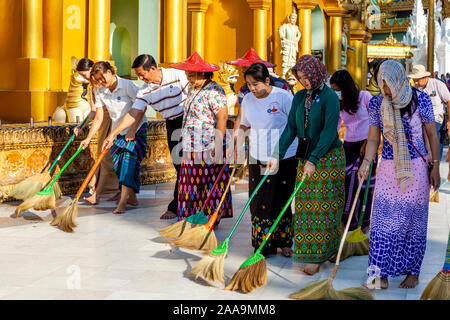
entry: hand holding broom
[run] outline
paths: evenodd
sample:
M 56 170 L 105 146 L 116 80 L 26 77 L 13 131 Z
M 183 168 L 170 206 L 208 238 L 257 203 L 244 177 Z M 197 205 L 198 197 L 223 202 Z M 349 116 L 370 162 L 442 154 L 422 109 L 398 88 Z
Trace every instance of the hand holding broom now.
M 184 232 L 181 236 L 176 239 L 171 241 L 171 244 L 180 247 L 193 250 L 211 250 L 217 247 L 217 240 L 213 229 L 222 205 L 222 204 L 226 197 L 234 175 L 237 168 L 233 168 L 231 175 L 230 175 L 228 183 L 223 193 L 220 201 L 215 211 L 211 216 L 208 222 L 197 228 L 193 228 L 189 230 Z
M 74 199 L 71 204 L 66 208 L 64 210 L 61 214 L 57 215 L 50 224 L 50 225 L 54 226 L 58 225 L 63 231 L 71 233 L 75 231 L 72 229 L 77 226 L 75 222 L 78 212 L 78 201 L 101 162 L 103 158 L 108 151 L 108 149 L 104 149 L 101 153 L 86 177 L 78 191 Z M 81 146 L 80 149 L 84 149 Z
M 83 149 L 79 148 L 77 152 L 70 158 L 64 166 L 55 177 L 47 188 L 42 191 L 38 192 L 37 194 L 32 197 L 27 199 L 21 204 L 16 208 L 15 213 L 17 217 L 21 212 L 32 208 L 36 210 L 40 210 L 55 209 L 55 194 L 53 190 L 53 186 L 56 182 L 59 177 L 62 173 L 73 160 Z
M 45 188 L 51 179 L 51 173 L 60 159 L 62 155 L 76 136 L 74 133 L 69 140 L 60 152 L 55 160 L 48 170 L 49 171 L 45 171 L 48 165 L 48 162 L 41 173 L 37 174 L 26 179 L 15 186 L 10 195 L 10 196 L 20 200 L 25 200 L 29 198 Z M 58 183 L 52 183 L 53 191 L 57 199 L 61 196 L 61 191 L 59 187 Z M 81 128 L 85 124 L 88 119 L 88 116 L 83 121 L 77 128 Z

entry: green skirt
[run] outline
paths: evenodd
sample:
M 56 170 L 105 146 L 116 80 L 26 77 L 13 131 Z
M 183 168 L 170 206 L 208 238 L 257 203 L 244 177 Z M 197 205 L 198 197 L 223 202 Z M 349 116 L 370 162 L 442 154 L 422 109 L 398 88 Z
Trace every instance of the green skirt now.
M 321 263 L 326 261 L 336 254 L 339 245 L 341 233 L 341 220 L 345 198 L 345 155 L 343 147 L 339 147 L 331 150 L 322 158 L 317 162 L 316 169 L 311 178 L 307 178 L 303 186 L 300 190 L 296 197 L 295 204 L 295 213 L 293 223 L 294 249 L 294 260 L 298 262 L 307 263 Z M 300 161 L 297 172 L 297 185 L 303 176 L 304 161 Z

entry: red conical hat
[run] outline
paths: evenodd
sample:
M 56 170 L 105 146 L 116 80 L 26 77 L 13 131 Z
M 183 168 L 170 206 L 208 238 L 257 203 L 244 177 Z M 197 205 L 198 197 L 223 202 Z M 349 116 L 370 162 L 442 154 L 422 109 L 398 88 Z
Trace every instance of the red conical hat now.
M 243 57 L 236 60 L 229 61 L 226 63 L 233 65 L 237 65 L 241 66 L 248 67 L 254 63 L 261 63 L 265 65 L 266 67 L 271 68 L 275 67 L 276 65 L 265 61 L 261 59 L 253 48 L 250 48 L 250 49 Z
M 186 61 L 177 63 L 171 64 L 171 67 L 174 68 L 187 71 L 202 72 L 212 72 L 216 71 L 220 69 L 220 67 L 214 64 L 210 64 L 210 63 L 204 61 L 200 55 L 196 52 L 189 57 Z

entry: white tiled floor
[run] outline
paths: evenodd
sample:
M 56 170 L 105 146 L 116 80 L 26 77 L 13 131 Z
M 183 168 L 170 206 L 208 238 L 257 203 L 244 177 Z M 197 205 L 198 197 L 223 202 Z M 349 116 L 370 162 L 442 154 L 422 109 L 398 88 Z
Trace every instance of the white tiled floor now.
M 160 220 L 159 216 L 166 210 L 167 201 L 154 199 L 171 196 L 171 191 L 166 187 L 144 186 L 140 197 L 148 202 L 145 207 L 130 210 L 121 216 L 110 214 L 113 203 L 103 203 L 91 209 L 80 202 L 80 210 L 87 210 L 87 214 L 80 214 L 77 220 L 78 226 L 73 234 L 68 234 L 50 226 L 47 221 L 32 223 L 26 222 L 21 225 L 5 227 L 0 226 L 0 299 L 231 299 L 284 299 L 316 279 L 327 279 L 334 265 L 328 262 L 323 265 L 320 272 L 312 277 L 301 274 L 297 263 L 280 255 L 267 259 L 268 276 L 266 285 L 248 294 L 225 291 L 220 283 L 209 283 L 201 279 L 196 281 L 187 273 L 202 257 L 200 252 L 171 247 L 156 231 L 174 222 Z M 440 203 L 430 203 L 428 242 L 419 285 L 414 289 L 397 289 L 402 278 L 390 279 L 391 289 L 373 292 L 376 299 L 418 299 L 425 286 L 439 271 L 443 264 L 450 221 L 450 186 L 448 185 L 440 192 Z M 251 255 L 249 212 L 247 212 L 230 243 L 229 253 L 224 266 L 226 281 L 229 281 L 242 262 Z M 349 258 L 342 262 L 332 286 L 338 289 L 360 285 L 366 281 L 367 256 Z M 233 193 L 234 217 L 238 216 L 248 198 L 245 192 Z M 235 219 L 223 219 L 216 233 L 219 243 L 226 237 Z M 8 217 L 14 212 L 14 205 L 4 203 L 0 208 L 0 216 Z M 69 289 L 70 285 L 79 273 L 79 289 Z M 441 163 L 441 176 L 447 176 L 448 164 Z M 42 212 L 37 214 L 44 219 L 50 212 Z

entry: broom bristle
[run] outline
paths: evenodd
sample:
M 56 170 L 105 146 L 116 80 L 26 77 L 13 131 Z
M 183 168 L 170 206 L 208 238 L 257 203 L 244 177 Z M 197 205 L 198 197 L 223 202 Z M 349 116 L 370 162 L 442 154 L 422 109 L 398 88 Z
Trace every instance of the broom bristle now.
M 62 195 L 62 192 L 58 182 L 55 182 L 52 187 L 52 189 L 56 199 L 60 199 Z
M 369 246 L 370 242 L 368 238 L 363 241 L 359 242 L 351 242 L 345 241 L 342 251 L 340 262 L 352 256 L 357 256 L 368 255 L 369 253 Z M 336 262 L 336 258 L 337 256 L 336 255 L 329 259 L 330 262 Z
M 193 267 L 189 272 L 189 274 L 194 274 L 196 280 L 201 275 L 206 279 L 212 281 L 218 281 L 224 284 L 224 270 L 223 270 L 225 258 L 225 254 L 217 256 L 214 256 L 209 254 L 199 261 L 196 266 Z
M 450 273 L 446 272 L 440 271 L 430 282 L 425 289 L 422 294 L 420 300 L 450 300 Z
M 257 287 L 263 286 L 267 280 L 267 267 L 265 259 L 261 259 L 253 264 L 239 269 L 234 275 L 230 282 L 224 289 L 226 290 L 235 291 L 240 290 L 244 293 L 248 293 L 252 291 Z
M 52 193 L 51 195 L 36 195 L 26 200 L 15 209 L 15 213 L 16 215 L 17 216 L 24 211 L 28 210 L 28 209 L 32 208 L 36 210 L 41 210 L 41 211 L 50 209 L 54 209 L 56 205 L 55 201 L 55 197 Z
M 19 200 L 26 200 L 34 195 L 40 191 L 41 191 L 51 178 L 48 172 L 44 172 L 33 176 L 26 179 L 15 186 L 9 195 L 12 197 Z
M 439 200 L 439 191 L 437 190 L 432 190 L 431 188 L 430 193 L 430 198 L 429 202 L 437 202 L 438 204 Z
M 187 219 L 174 223 L 167 227 L 159 230 L 158 231 L 161 236 L 169 238 L 175 238 L 179 237 L 185 232 L 197 226 L 189 222 L 185 220 Z
M 372 294 L 367 290 L 363 288 L 357 287 L 348 288 L 341 290 L 335 290 L 331 287 L 330 289 L 326 291 L 326 294 L 325 299 L 328 300 L 374 300 L 374 298 Z
M 332 279 L 328 278 L 328 279 L 315 282 L 295 293 L 290 295 L 289 298 L 299 300 L 322 300 L 326 299 L 327 291 L 333 290 L 331 285 Z
M 74 199 L 72 203 L 67 207 L 66 207 L 62 213 L 56 216 L 50 224 L 50 225 L 54 226 L 58 225 L 57 226 L 65 232 L 72 233 L 74 232 L 74 228 L 78 226 L 75 223 L 75 219 L 77 215 L 78 211 L 78 199 Z
M 217 245 L 217 240 L 213 230 L 208 230 L 204 226 L 193 228 L 185 232 L 179 237 L 171 241 L 171 244 L 179 247 L 194 250 L 206 250 L 210 251 L 216 248 L 218 244 Z

